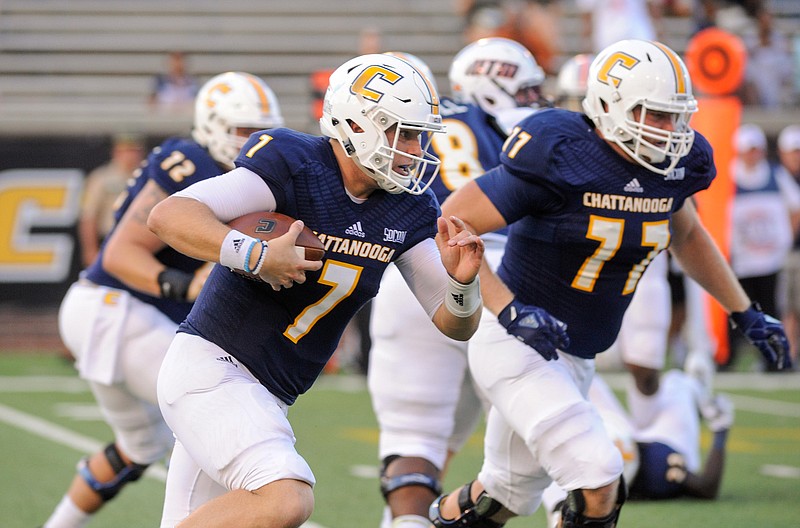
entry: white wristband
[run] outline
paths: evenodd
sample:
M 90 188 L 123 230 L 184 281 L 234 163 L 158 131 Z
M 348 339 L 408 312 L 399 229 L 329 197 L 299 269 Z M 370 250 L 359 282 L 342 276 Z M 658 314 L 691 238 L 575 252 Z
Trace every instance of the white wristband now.
M 252 271 L 249 266 L 249 259 L 253 250 L 256 245 L 260 245 L 259 240 L 249 236 L 236 230 L 231 230 L 226 236 L 220 249 L 220 264 L 231 269 L 242 270 L 252 274 Z
M 253 269 L 252 273 L 255 275 L 259 275 L 264 263 L 267 254 L 268 248 L 268 242 L 263 240 L 260 241 L 261 247 L 261 252 L 255 268 Z
M 463 284 L 450 277 L 445 295 L 445 306 L 449 312 L 458 317 L 463 318 L 469 317 L 473 314 L 481 307 L 482 303 L 480 292 L 480 286 L 479 279 L 477 276 L 470 284 Z

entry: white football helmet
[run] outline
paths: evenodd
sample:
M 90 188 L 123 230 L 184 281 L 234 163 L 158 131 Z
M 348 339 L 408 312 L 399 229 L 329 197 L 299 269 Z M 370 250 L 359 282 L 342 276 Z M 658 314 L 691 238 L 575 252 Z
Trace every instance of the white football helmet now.
M 623 40 L 609 46 L 599 53 L 590 67 L 586 97 L 583 102 L 584 111 L 602 133 L 606 140 L 613 141 L 639 164 L 656 173 L 664 175 L 670 172 L 691 149 L 695 132 L 689 127 L 690 115 L 697 111 L 697 102 L 693 96 L 691 81 L 685 64 L 673 50 L 658 42 L 641 40 Z M 647 125 L 645 121 L 648 112 L 668 113 L 673 117 L 671 130 Z M 638 120 L 633 116 L 636 107 L 642 107 Z
M 518 107 L 539 107 L 550 106 L 550 102 L 542 96 L 541 86 L 545 79 L 544 72 L 527 48 L 515 41 L 499 37 L 491 37 L 477 40 L 463 48 L 454 58 L 449 69 L 449 79 L 453 97 L 460 102 L 476 104 L 489 114 L 496 117 L 501 111 Z
M 227 72 L 213 77 L 202 86 L 196 98 L 193 134 L 194 141 L 207 148 L 214 160 L 228 169 L 233 168 L 233 162 L 248 138 L 237 134 L 238 129 L 260 130 L 285 126 L 276 95 L 263 80 L 251 74 L 242 72 Z
M 324 100 L 320 126 L 323 134 L 338 141 L 346 153 L 366 174 L 375 179 L 380 187 L 390 193 L 406 192 L 416 195 L 421 194 L 427 189 L 438 172 L 439 160 L 428 152 L 431 134 L 446 132 L 439 111 L 438 94 L 428 78 L 410 63 L 395 56 L 383 54 L 370 54 L 353 58 L 335 70 L 331 76 Z M 396 147 L 403 131 L 415 131 L 424 142 L 420 156 L 404 152 Z M 395 154 L 414 161 L 414 167 L 402 173 L 394 171 L 393 166 Z M 390 144 L 386 132 L 396 126 L 394 141 Z M 426 169 L 430 165 L 435 166 L 428 179 L 424 180 Z
M 384 54 L 398 57 L 408 62 L 428 78 L 431 84 L 438 93 L 438 87 L 433 73 L 429 66 L 421 59 L 417 56 L 409 53 L 396 51 L 389 51 Z
M 589 68 L 595 57 L 591 54 L 579 54 L 572 57 L 563 64 L 559 71 L 557 79 L 557 97 L 556 106 L 574 111 L 581 111 L 581 103 L 587 92 L 587 82 L 589 74 Z

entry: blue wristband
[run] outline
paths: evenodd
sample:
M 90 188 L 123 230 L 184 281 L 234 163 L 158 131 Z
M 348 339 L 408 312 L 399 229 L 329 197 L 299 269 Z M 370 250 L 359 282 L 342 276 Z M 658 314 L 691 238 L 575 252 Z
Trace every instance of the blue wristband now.
M 251 255 L 253 248 L 260 242 L 254 238 L 250 244 L 245 255 L 243 264 L 243 268 L 246 273 L 253 273 L 253 269 L 250 268 L 249 263 Z

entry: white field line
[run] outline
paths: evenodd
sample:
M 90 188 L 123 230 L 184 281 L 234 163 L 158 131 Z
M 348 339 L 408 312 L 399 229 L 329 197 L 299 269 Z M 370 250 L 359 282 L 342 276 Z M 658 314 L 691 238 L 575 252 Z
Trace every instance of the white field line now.
M 777 390 L 800 390 L 800 373 L 795 372 L 789 373 L 717 373 L 713 380 L 713 390 L 746 390 L 770 392 Z M 625 388 L 630 376 L 627 372 L 610 372 L 602 371 L 598 372 L 612 388 L 620 390 Z
M 37 417 L 0 404 L 0 421 L 17 428 L 58 444 L 75 449 L 83 454 L 93 453 L 103 448 L 105 443 L 74 432 L 68 429 Z M 165 483 L 167 471 L 163 464 L 154 464 L 147 469 L 144 476 Z M 307 521 L 301 528 L 325 528 L 324 526 Z M 6 386 L 5 381 L 12 378 L 5 378 L 0 381 L 0 386 L 5 390 Z M 49 391 L 57 390 L 51 385 Z M 84 383 L 84 391 L 88 389 Z M 68 392 L 77 392 L 72 389 Z
M 715 390 L 746 390 L 770 392 L 777 390 L 800 390 L 800 373 L 777 374 L 773 373 L 721 373 L 716 375 L 713 382 Z M 89 391 L 87 384 L 77 377 L 65 376 L 0 376 L 0 392 L 54 392 L 77 393 Z M 326 375 L 320 377 L 312 389 L 316 391 L 332 390 L 342 392 L 358 392 L 366 389 L 366 380 L 364 376 L 356 375 Z M 613 372 L 603 371 L 599 373 L 613 389 L 623 389 L 630 375 L 625 372 Z
M 51 392 L 74 393 L 79 393 L 88 392 L 89 388 L 86 382 L 77 377 L 63 376 L 0 376 L 0 392 L 19 393 Z
M 96 452 L 103 448 L 105 444 L 95 439 L 82 435 L 63 427 L 34 416 L 0 404 L 0 421 L 12 426 L 53 442 L 76 450 L 84 454 L 88 454 Z M 164 482 L 166 477 L 166 468 L 160 464 L 156 464 L 149 467 L 145 474 L 145 476 Z
M 787 390 L 800 390 L 800 374 L 725 373 L 716 376 L 714 380 L 715 390 L 746 389 L 760 391 Z M 60 376 L 0 376 L 0 393 L 6 392 L 15 393 L 50 392 L 80 393 L 89 391 L 88 385 L 82 380 L 76 377 Z M 739 410 L 770 415 L 790 417 L 800 417 L 800 404 L 791 403 L 753 397 L 727 394 Z M 357 392 L 366 388 L 364 376 L 333 375 L 321 377 L 312 390 L 329 390 L 345 392 Z M 613 389 L 624 389 L 629 378 L 627 373 L 602 372 L 602 376 Z

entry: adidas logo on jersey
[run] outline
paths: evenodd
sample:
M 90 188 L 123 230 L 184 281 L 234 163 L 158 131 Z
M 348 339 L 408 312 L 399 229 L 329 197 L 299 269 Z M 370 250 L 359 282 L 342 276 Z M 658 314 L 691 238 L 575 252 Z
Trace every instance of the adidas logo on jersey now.
M 679 181 L 684 180 L 685 176 L 685 167 L 678 167 L 669 172 L 664 178 L 664 181 Z
M 366 236 L 362 228 L 360 220 L 344 230 L 346 234 L 363 238 Z
M 624 190 L 626 192 L 639 193 L 643 193 L 644 191 L 636 177 L 629 182 L 625 185 Z
M 238 364 L 233 360 L 232 356 L 228 355 L 229 356 L 225 356 L 217 357 L 216 360 L 218 361 L 231 363 L 234 366 L 238 368 Z

